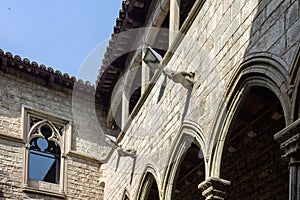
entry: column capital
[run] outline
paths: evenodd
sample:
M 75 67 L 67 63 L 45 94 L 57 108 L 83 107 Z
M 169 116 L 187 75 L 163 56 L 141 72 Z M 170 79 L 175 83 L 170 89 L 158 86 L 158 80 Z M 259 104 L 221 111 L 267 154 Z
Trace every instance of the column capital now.
M 209 178 L 198 185 L 198 189 L 202 190 L 202 194 L 205 198 L 206 196 L 206 200 L 224 200 L 226 193 L 227 190 L 231 183 L 231 182 L 226 180 L 215 177 L 211 177 Z
M 275 134 L 274 138 L 279 144 L 280 142 L 280 146 L 285 152 L 285 154 L 281 157 L 286 158 L 288 158 L 296 156 L 298 153 L 299 155 L 300 145 L 300 119 L 298 119 L 298 120 L 287 126 L 287 127 Z

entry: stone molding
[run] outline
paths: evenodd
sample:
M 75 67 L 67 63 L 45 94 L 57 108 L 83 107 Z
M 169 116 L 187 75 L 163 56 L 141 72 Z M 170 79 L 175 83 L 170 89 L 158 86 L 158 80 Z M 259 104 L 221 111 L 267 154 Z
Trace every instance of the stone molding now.
M 22 108 L 22 133 L 21 135 L 24 139 L 23 164 L 22 190 L 26 192 L 37 193 L 42 193 L 49 192 L 46 194 L 53 196 L 58 195 L 56 196 L 62 197 L 66 194 L 67 184 L 67 175 L 66 170 L 68 167 L 66 160 L 66 153 L 68 153 L 70 149 L 71 137 L 66 137 L 71 135 L 71 121 L 63 117 L 56 116 L 50 113 L 41 112 L 40 110 L 36 109 L 23 105 Z M 60 174 L 59 181 L 57 185 L 47 182 L 32 180 L 29 177 L 29 169 L 30 141 L 35 137 L 40 134 L 34 134 L 34 131 L 45 124 L 51 128 L 53 132 L 51 137 L 53 137 L 52 141 L 58 144 L 61 150 L 61 157 L 59 173 Z M 30 126 L 30 118 L 35 118 L 41 120 Z M 57 126 L 64 127 L 62 133 L 59 133 L 56 127 L 52 124 L 56 124 Z M 45 185 L 45 188 L 41 187 Z M 42 135 L 38 137 L 43 137 Z
M 283 155 L 284 158 L 288 158 L 292 157 L 298 153 L 300 149 L 300 119 L 299 119 L 294 122 L 276 134 L 275 134 L 274 138 L 279 144 L 280 142 L 281 150 L 282 148 L 285 152 L 285 155 Z
M 87 161 L 95 163 L 101 164 L 105 163 L 103 161 L 96 158 L 92 156 L 89 156 L 85 154 L 71 150 L 66 154 L 66 155 L 72 158 L 76 158 L 84 161 Z
M 46 191 L 48 190 L 40 190 L 34 189 L 30 187 L 23 187 L 22 190 L 24 192 L 39 194 L 49 196 L 58 198 L 62 199 L 66 199 L 67 196 L 66 195 L 64 192 L 62 193 L 51 192 L 50 190 Z
M 201 191 L 202 189 L 202 194 L 205 198 L 206 196 L 206 200 L 221 200 L 225 199 L 226 192 L 231 183 L 231 182 L 226 180 L 215 177 L 211 177 L 206 180 L 198 185 L 198 187 Z
M 141 184 L 138 191 L 139 191 L 138 194 L 138 199 L 141 200 L 145 200 L 149 194 L 151 187 L 154 181 L 157 184 L 158 188 L 159 197 L 161 194 L 161 190 L 159 189 L 159 185 L 156 179 L 155 180 L 155 175 L 150 172 L 147 172 L 144 176 L 142 180 Z
M 281 144 L 281 149 L 283 149 L 286 153 L 286 154 L 282 156 L 284 157 L 289 157 L 294 155 L 292 154 L 296 154 L 299 151 L 300 147 L 299 145 L 300 141 L 300 133 L 297 133 L 297 134 L 293 136 L 287 140 L 282 143 Z
M 280 146 L 285 152 L 285 154 L 281 157 L 288 160 L 289 160 L 289 200 L 299 200 L 300 198 L 300 152 L 300 119 L 299 119 L 294 122 L 276 134 L 275 134 L 274 138 L 279 144 L 280 142 Z

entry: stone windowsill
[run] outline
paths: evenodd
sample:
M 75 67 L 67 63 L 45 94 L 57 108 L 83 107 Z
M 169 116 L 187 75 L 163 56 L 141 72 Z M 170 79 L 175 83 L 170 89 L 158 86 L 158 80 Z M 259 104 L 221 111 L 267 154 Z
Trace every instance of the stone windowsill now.
M 59 191 L 60 186 L 59 184 L 55 184 L 42 181 L 34 180 L 28 180 L 28 186 L 23 187 L 22 190 L 25 192 L 35 193 L 43 195 L 56 197 L 64 199 L 66 196 L 63 192 Z

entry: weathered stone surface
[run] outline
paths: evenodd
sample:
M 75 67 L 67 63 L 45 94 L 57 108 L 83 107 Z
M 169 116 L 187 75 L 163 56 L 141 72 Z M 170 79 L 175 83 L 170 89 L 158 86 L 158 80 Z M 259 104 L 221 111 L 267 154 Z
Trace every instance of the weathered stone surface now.
M 158 188 L 164 197 L 164 180 L 169 157 L 173 151 L 172 146 L 175 142 L 183 122 L 189 120 L 195 122 L 201 127 L 207 143 L 212 145 L 217 143 L 211 135 L 215 125 L 215 121 L 223 104 L 227 99 L 227 91 L 234 74 L 239 68 L 242 62 L 249 56 L 260 54 L 268 54 L 281 59 L 288 72 L 297 44 L 299 34 L 299 10 L 298 1 L 270 1 L 266 0 L 246 1 L 235 0 L 229 1 L 211 1 L 207 0 L 202 7 L 187 32 L 188 39 L 181 43 L 167 65 L 176 71 L 195 71 L 195 83 L 193 89 L 189 91 L 167 79 L 165 93 L 158 102 L 158 96 L 164 77 L 160 78 L 138 114 L 134 119 L 123 140 L 121 145 L 138 150 L 138 155 L 134 164 L 131 159 L 121 158 L 114 154 L 107 166 L 110 172 L 105 191 L 107 199 L 113 199 L 117 197 L 121 197 L 124 191 L 116 188 L 126 188 L 131 191 L 132 199 L 136 199 L 141 179 L 148 163 L 153 165 L 157 168 Z M 268 198 L 268 191 L 261 191 L 261 198 Z M 267 175 L 263 172 L 259 175 L 262 179 Z M 273 184 L 273 189 L 279 187 L 279 185 Z M 284 189 L 287 189 L 285 184 Z
M 80 154 L 67 157 L 67 199 L 103 199 L 105 194 L 105 198 L 110 200 L 121 199 L 126 189 L 130 193 L 131 199 L 137 199 L 143 176 L 147 170 L 154 173 L 161 197 L 165 198 L 168 176 L 168 167 L 174 162 L 170 159 L 183 125 L 188 122 L 192 122 L 198 126 L 205 144 L 202 150 L 207 154 L 203 157 L 209 162 L 214 159 L 212 152 L 216 145 L 225 142 L 214 136 L 222 131 L 223 126 L 215 127 L 218 123 L 222 124 L 225 116 L 221 116 L 221 110 L 229 109 L 227 104 L 239 89 L 231 90 L 237 74 L 243 63 L 254 57 L 267 58 L 283 66 L 275 72 L 284 74 L 286 82 L 290 82 L 290 73 L 293 61 L 300 39 L 299 1 L 294 0 L 223 0 L 219 1 L 211 0 L 206 0 L 188 30 L 186 36 L 179 44 L 166 66 L 176 71 L 190 71 L 195 73 L 195 81 L 193 88 L 187 89 L 165 77 L 161 74 L 149 95 L 127 130 L 121 143 L 122 147 L 137 150 L 137 157 L 131 157 L 121 156 L 115 151 L 107 164 L 100 166 L 95 159 L 101 159 L 110 150 L 103 141 L 103 135 L 94 133 L 106 133 L 105 125 L 106 115 L 102 106 L 97 107 L 98 115 L 94 114 L 94 104 L 88 100 L 87 105 L 84 98 L 72 103 L 71 93 L 47 88 L 21 75 L 14 76 L 0 71 L 0 134 L 14 138 L 22 138 L 21 110 L 22 104 L 73 120 L 72 105 L 77 113 L 73 125 L 71 149 Z M 259 144 L 248 142 L 251 146 L 250 150 L 245 147 L 240 152 L 232 153 L 237 150 L 232 147 L 231 154 L 223 166 L 233 185 L 232 192 L 242 192 L 246 191 L 252 194 L 251 199 L 266 199 L 277 192 L 281 196 L 288 189 L 286 181 L 275 175 L 262 165 L 271 166 L 276 164 L 283 165 L 278 157 L 274 158 L 272 149 L 277 147 L 270 138 L 266 138 L 274 133 L 270 132 L 262 138 Z M 3 136 L 0 142 L 0 197 L 15 199 L 51 199 L 35 194 L 29 194 L 22 192 L 22 161 L 24 145 L 20 141 L 10 141 Z M 251 165 L 247 166 L 235 160 L 237 156 L 255 157 L 260 165 L 260 172 L 253 172 Z M 288 124 L 294 115 L 289 108 L 296 104 L 297 97 L 285 101 L 281 99 L 281 103 L 287 104 L 284 114 Z M 246 188 L 246 184 L 238 185 L 236 183 L 246 183 L 250 178 L 255 175 L 255 188 Z M 207 166 L 207 177 L 216 172 L 220 166 Z M 283 81 L 280 86 L 279 98 L 286 95 Z M 260 78 L 264 78 L 274 72 L 270 68 L 265 70 Z M 261 180 L 266 180 L 270 182 L 269 187 L 261 187 Z M 197 199 L 193 195 L 185 197 L 187 199 Z M 95 121 L 99 122 L 100 128 L 95 126 Z M 244 174 L 240 180 L 239 172 Z M 271 86 L 263 82 L 264 86 Z M 266 164 L 267 158 L 271 158 Z
M 58 116 L 69 119 L 73 121 L 72 144 L 72 150 L 86 156 L 97 157 L 101 159 L 106 157 L 108 148 L 103 143 L 103 139 L 100 133 L 97 129 L 93 129 L 94 125 L 89 123 L 89 118 L 93 110 L 86 108 L 80 108 L 81 115 L 80 118 L 85 121 L 85 126 L 78 126 L 75 121 L 72 114 L 72 93 L 62 92 L 44 87 L 30 80 L 9 74 L 0 71 L 0 94 L 1 98 L 0 105 L 0 199 L 59 199 L 52 196 L 23 192 L 22 188 L 22 184 L 24 168 L 23 162 L 24 156 L 24 146 L 22 133 L 21 110 L 23 105 Z M 103 199 L 103 197 L 102 172 L 100 164 L 96 161 L 87 161 L 84 157 L 81 159 L 75 158 L 71 156 L 67 156 L 67 163 L 66 175 L 67 179 L 66 194 L 67 199 Z M 13 137 L 7 139 L 2 135 Z M 106 119 L 102 118 L 103 125 Z M 104 115 L 103 111 L 99 111 Z

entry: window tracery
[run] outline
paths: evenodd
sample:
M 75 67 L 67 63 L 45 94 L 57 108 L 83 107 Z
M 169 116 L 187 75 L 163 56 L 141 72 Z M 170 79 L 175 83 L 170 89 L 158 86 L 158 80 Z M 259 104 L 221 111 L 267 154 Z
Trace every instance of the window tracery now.
M 65 156 L 68 151 L 70 136 L 70 122 L 71 121 L 27 108 L 23 107 L 23 128 L 25 139 L 24 169 L 23 184 L 23 190 L 25 191 L 41 193 L 45 193 L 56 196 L 64 197 L 65 183 L 65 169 L 67 168 L 65 160 Z

